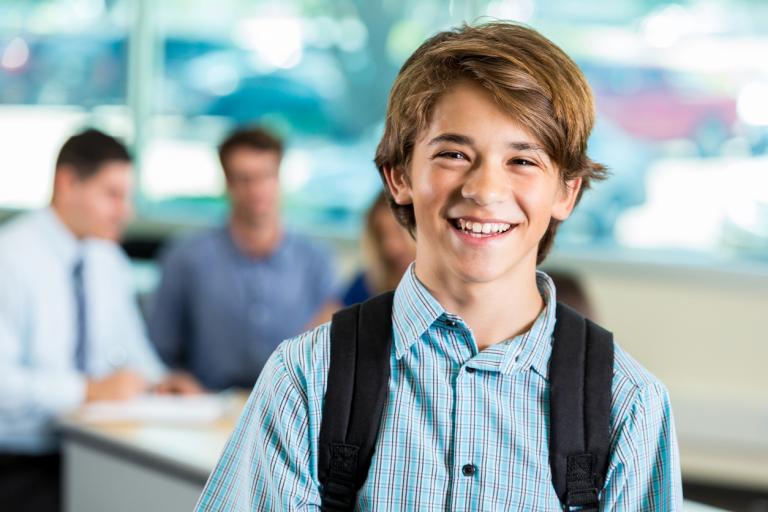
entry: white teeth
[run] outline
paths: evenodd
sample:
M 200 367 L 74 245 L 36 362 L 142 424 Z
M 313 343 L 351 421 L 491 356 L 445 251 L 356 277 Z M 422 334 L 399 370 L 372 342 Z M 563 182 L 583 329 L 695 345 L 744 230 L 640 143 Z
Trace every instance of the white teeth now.
M 475 222 L 463 219 L 458 219 L 457 223 L 459 228 L 463 231 L 471 233 L 474 235 L 479 235 L 481 234 L 486 235 L 494 233 L 503 233 L 510 229 L 511 225 L 506 223 L 487 223 Z

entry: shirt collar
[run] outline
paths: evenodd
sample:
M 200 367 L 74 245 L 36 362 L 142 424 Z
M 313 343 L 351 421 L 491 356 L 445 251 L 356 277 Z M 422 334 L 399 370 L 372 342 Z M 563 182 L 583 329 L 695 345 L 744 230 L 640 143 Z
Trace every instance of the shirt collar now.
M 237 244 L 232 233 L 231 224 L 230 220 L 219 228 L 220 235 L 224 240 L 229 249 L 235 258 L 248 262 L 259 261 L 270 261 L 274 259 L 280 259 L 283 255 L 290 242 L 289 238 L 292 236 L 281 225 L 280 230 L 280 238 L 277 244 L 269 253 L 259 257 L 250 256 L 241 249 Z
M 537 271 L 536 278 L 538 289 L 545 303 L 545 307 L 528 331 L 501 343 L 491 349 L 503 351 L 498 369 L 502 373 L 509 373 L 523 369 L 532 368 L 547 379 L 555 321 L 556 290 L 550 277 L 543 272 Z M 411 347 L 446 311 L 418 279 L 415 274 L 415 264 L 410 264 L 395 292 L 393 307 L 393 318 L 394 342 L 397 360 L 401 358 Z
M 394 341 L 397 359 L 400 359 L 411 347 L 445 311 L 439 303 L 417 278 L 415 274 L 415 264 L 412 263 L 404 274 L 395 292 L 393 303 L 393 319 Z
M 85 242 L 78 240 L 70 230 L 65 225 L 53 209 L 49 207 L 39 211 L 40 221 L 51 245 L 61 260 L 69 265 L 73 265 L 85 255 Z
M 552 346 L 552 338 L 555 326 L 556 292 L 554 284 L 549 276 L 545 272 L 537 271 L 536 278 L 537 286 L 544 302 L 545 306 L 529 330 L 503 343 L 508 344 L 508 348 L 502 359 L 500 366 L 500 372 L 505 373 L 531 368 L 545 378 L 548 378 L 548 369 Z

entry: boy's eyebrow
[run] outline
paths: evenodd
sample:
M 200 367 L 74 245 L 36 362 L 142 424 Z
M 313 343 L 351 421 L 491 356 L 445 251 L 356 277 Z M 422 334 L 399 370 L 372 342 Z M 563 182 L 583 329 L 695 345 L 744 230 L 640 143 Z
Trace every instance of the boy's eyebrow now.
M 523 142 L 512 142 L 508 145 L 513 149 L 524 151 L 542 151 L 545 149 L 540 145 L 535 143 Z
M 450 142 L 458 144 L 471 146 L 475 143 L 471 137 L 464 135 L 452 133 L 443 133 L 435 137 L 428 142 L 428 145 L 434 145 L 443 142 Z M 544 148 L 540 145 L 535 143 L 519 141 L 521 142 L 510 142 L 509 147 L 516 150 L 525 151 L 542 151 Z
M 471 146 L 474 143 L 472 138 L 467 136 L 453 133 L 444 133 L 435 137 L 428 142 L 428 145 L 434 145 L 443 142 L 450 142 L 458 144 Z

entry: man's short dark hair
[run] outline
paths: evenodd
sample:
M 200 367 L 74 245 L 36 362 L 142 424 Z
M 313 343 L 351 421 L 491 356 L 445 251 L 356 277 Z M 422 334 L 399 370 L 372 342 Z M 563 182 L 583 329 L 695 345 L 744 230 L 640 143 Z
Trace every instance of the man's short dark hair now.
M 271 151 L 278 154 L 278 158 L 282 158 L 283 154 L 283 143 L 278 137 L 268 130 L 262 127 L 252 127 L 240 128 L 231 133 L 219 146 L 219 159 L 226 175 L 227 169 L 226 161 L 232 152 L 238 149 L 250 149 L 260 151 Z
M 67 166 L 82 181 L 95 175 L 104 164 L 114 161 L 130 163 L 132 159 L 125 145 L 117 139 L 98 130 L 90 128 L 69 138 L 62 147 L 57 158 L 56 165 L 57 172 L 61 167 Z

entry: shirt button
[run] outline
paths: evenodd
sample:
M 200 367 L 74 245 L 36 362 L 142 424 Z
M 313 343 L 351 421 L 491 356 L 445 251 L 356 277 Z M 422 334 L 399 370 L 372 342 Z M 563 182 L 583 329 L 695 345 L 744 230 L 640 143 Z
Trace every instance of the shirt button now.
M 457 326 L 457 322 L 449 319 L 447 322 L 446 322 L 449 327 L 455 327 Z
M 477 467 L 473 464 L 465 464 L 462 468 L 462 474 L 467 477 L 473 476 L 476 472 Z
M 465 370 L 467 374 L 468 373 L 471 374 L 475 372 L 475 369 L 471 367 L 467 367 Z

